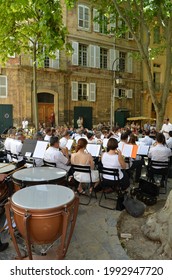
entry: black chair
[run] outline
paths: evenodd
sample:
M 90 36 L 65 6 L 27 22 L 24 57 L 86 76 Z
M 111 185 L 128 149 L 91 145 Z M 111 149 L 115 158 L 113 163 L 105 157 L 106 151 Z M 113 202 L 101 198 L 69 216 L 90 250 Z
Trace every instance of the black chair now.
M 108 199 L 113 201 L 117 201 L 118 196 L 120 191 L 119 176 L 119 170 L 117 169 L 101 167 L 100 166 L 99 171 L 100 177 L 102 189 L 102 193 L 99 200 L 99 206 L 104 208 L 112 210 L 116 210 L 116 205 L 112 207 L 108 206 L 107 207 L 107 203 L 103 203 L 103 197 L 106 199 L 104 200 Z M 103 175 L 108 175 L 113 176 L 114 180 L 108 180 L 103 178 Z
M 51 162 L 44 160 L 43 159 L 44 166 L 55 167 L 56 167 L 56 163 L 55 162 Z
M 89 182 L 85 182 L 82 180 L 74 180 L 75 182 L 74 184 L 77 189 L 80 182 L 81 184 L 85 184 L 87 185 L 87 189 L 86 192 L 82 193 L 78 193 L 80 197 L 87 197 L 86 201 L 84 200 L 81 201 L 81 198 L 79 203 L 82 205 L 88 205 L 90 202 L 93 196 L 93 191 L 95 195 L 95 198 L 97 198 L 97 196 L 94 190 L 92 179 L 91 170 L 90 166 L 78 165 L 76 165 L 72 164 L 71 166 L 73 174 L 75 173 L 73 172 L 78 172 L 82 174 L 89 174 L 89 178 L 90 178 Z
M 155 176 L 160 177 L 160 185 L 161 189 L 160 190 L 160 194 L 166 194 L 167 192 L 167 182 L 169 170 L 169 167 L 170 161 L 156 161 L 149 159 L 148 166 L 148 180 L 152 181 L 150 182 L 155 182 Z M 164 192 L 163 190 L 164 188 Z

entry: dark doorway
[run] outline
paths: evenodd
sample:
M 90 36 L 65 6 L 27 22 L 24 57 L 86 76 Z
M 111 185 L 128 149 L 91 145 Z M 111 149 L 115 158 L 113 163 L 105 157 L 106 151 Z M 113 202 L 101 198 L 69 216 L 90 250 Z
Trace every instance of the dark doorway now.
M 123 108 L 122 110 L 122 108 L 115 111 L 115 124 L 120 127 L 124 127 L 126 123 L 128 116 L 129 118 L 129 113 L 128 109 Z
M 77 125 L 77 120 L 79 117 L 83 117 L 83 124 L 84 128 L 92 129 L 92 107 L 74 107 L 74 126 L 75 128 L 79 127 Z
M 53 112 L 54 114 L 54 96 L 53 94 L 45 93 L 40 93 L 36 96 L 38 96 L 38 115 L 39 123 L 43 124 L 44 122 L 46 126 L 50 126 L 51 125 L 50 121 L 50 117 Z
M 0 105 L 0 132 L 1 134 L 6 133 L 9 128 L 13 126 L 13 109 L 12 105 L 9 105 L 4 104 Z

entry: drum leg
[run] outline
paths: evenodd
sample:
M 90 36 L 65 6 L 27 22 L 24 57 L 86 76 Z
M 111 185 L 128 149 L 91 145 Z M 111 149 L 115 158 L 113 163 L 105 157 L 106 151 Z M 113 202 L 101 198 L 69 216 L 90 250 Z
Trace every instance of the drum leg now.
M 66 211 L 63 212 L 64 221 L 63 226 L 61 241 L 60 249 L 59 254 L 60 259 L 63 259 L 65 256 L 68 249 L 73 232 L 75 226 L 78 210 L 79 202 L 79 198 L 77 197 L 75 197 L 75 199 L 74 203 L 72 207 Z M 69 233 L 67 241 L 66 239 L 67 231 L 69 223 L 69 219 L 70 221 L 70 228 Z
M 7 202 L 5 205 L 5 211 L 8 224 L 9 230 L 13 243 L 13 244 L 18 255 L 18 259 L 22 260 L 23 259 L 21 254 L 17 243 L 16 240 L 14 233 L 14 228 L 13 230 L 12 224 L 10 212 L 10 202 Z
M 26 235 L 25 240 L 27 249 L 29 258 L 29 260 L 30 260 L 34 259 L 32 257 L 31 244 L 29 234 L 29 219 L 31 216 L 31 214 L 27 213 L 24 215 L 24 219 L 25 233 L 25 237 Z

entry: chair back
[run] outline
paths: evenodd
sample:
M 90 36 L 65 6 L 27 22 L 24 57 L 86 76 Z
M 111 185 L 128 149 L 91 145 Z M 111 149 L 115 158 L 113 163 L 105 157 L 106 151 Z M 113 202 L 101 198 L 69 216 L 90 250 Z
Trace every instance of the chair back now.
M 103 166 L 99 167 L 99 174 L 102 175 L 100 174 L 104 175 L 102 174 L 113 176 L 114 180 L 114 181 L 119 180 L 119 170 L 117 169 L 111 168 L 101 167 Z
M 44 166 L 55 167 L 56 167 L 56 163 L 55 162 L 51 162 L 44 160 L 43 159 Z
M 86 165 L 78 165 L 72 164 L 71 167 L 74 173 L 76 170 L 76 172 L 87 173 L 90 175 L 90 183 L 92 183 L 91 169 L 90 166 Z
M 156 168 L 159 169 L 164 168 L 168 169 L 169 165 L 169 161 L 158 161 L 150 160 L 150 165 L 152 168 Z

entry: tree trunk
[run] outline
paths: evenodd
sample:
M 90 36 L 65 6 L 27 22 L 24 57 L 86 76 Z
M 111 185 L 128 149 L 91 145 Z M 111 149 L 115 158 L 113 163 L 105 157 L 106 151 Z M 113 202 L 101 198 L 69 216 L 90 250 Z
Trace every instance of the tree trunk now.
M 36 44 L 34 44 L 33 51 L 33 83 L 32 100 L 32 106 L 33 118 L 33 122 L 35 126 L 35 129 L 38 130 L 38 113 L 37 96 L 37 74 L 36 57 Z
M 162 209 L 155 213 L 149 216 L 147 220 L 145 225 L 143 225 L 141 229 L 146 236 L 152 240 L 157 241 L 159 241 L 161 244 L 157 252 L 159 254 L 163 254 L 171 259 L 172 257 L 172 191 L 170 191 L 164 207 Z

